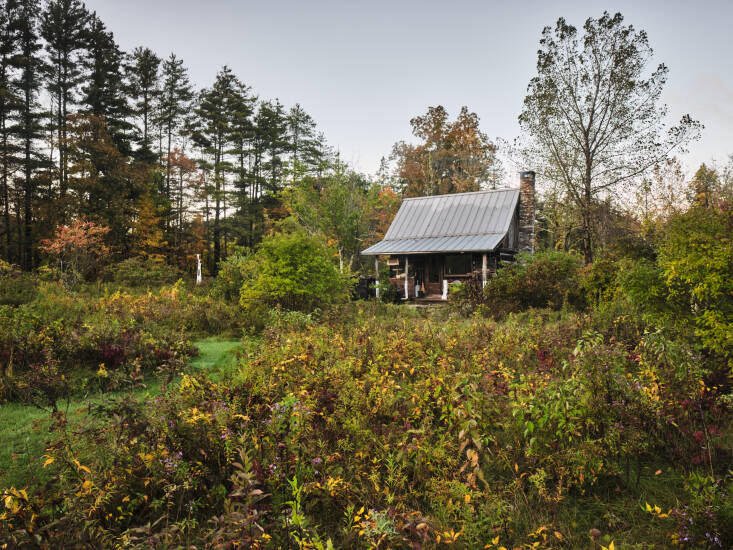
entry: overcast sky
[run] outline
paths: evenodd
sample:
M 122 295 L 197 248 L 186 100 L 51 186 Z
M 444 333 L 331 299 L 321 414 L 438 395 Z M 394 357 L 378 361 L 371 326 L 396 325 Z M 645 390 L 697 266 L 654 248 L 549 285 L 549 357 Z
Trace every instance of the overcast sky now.
M 163 57 L 172 52 L 184 60 L 197 87 L 209 86 L 219 68 L 226 64 L 263 99 L 279 98 L 287 107 L 299 102 L 345 159 L 362 171 L 375 173 L 381 157 L 389 155 L 393 142 L 410 137 L 409 119 L 425 112 L 428 106 L 442 104 L 454 116 L 463 104 L 480 115 L 482 128 L 491 138 L 513 139 L 519 131 L 517 121 L 528 82 L 535 74 L 536 54 L 542 28 L 563 17 L 580 28 L 587 17 L 599 17 L 604 10 L 623 13 L 626 22 L 647 31 L 657 62 L 663 62 L 671 69 L 664 97 L 674 120 L 688 112 L 706 125 L 701 139 L 683 159 L 688 170 L 713 159 L 722 164 L 733 151 L 733 0 L 539 1 L 385 1 L 377 0 L 341 1 L 150 0 L 86 0 L 89 8 L 96 11 L 126 51 L 143 44 Z

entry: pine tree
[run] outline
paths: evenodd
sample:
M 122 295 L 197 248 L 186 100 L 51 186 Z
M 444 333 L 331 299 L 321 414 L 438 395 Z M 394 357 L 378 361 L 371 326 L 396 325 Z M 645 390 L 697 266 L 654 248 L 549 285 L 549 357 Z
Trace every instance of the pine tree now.
M 128 121 L 131 111 L 128 104 L 122 70 L 124 54 L 116 43 L 112 33 L 107 31 L 105 24 L 93 13 L 87 35 L 88 44 L 87 63 L 89 73 L 88 84 L 83 90 L 85 94 L 84 102 L 89 112 L 95 115 L 104 117 L 106 125 L 117 147 L 123 155 L 129 155 L 131 151 L 128 134 L 131 126 Z
M 212 261 L 211 272 L 216 273 L 221 256 L 222 216 L 226 198 L 226 172 L 228 167 L 225 158 L 231 138 L 231 123 L 230 108 L 235 92 L 241 85 L 228 67 L 224 66 L 219 72 L 212 87 L 201 92 L 196 112 L 198 120 L 198 126 L 194 138 L 205 154 L 211 158 L 211 165 L 213 172 L 213 195 L 214 205 L 213 238 L 214 251 Z
M 283 179 L 283 163 L 281 155 L 287 150 L 288 144 L 286 138 L 287 127 L 282 104 L 277 100 L 273 102 L 265 102 L 261 104 L 257 118 L 257 126 L 263 140 L 263 144 L 268 156 L 263 168 L 268 173 L 267 190 L 269 194 L 274 195 L 282 189 Z
M 309 114 L 304 111 L 298 103 L 290 109 L 286 118 L 288 150 L 290 154 L 292 181 L 296 180 L 301 176 L 308 173 L 315 172 L 318 168 L 322 159 L 321 145 L 316 130 L 316 123 Z
M 252 96 L 250 87 L 241 85 L 235 88 L 230 104 L 231 124 L 231 138 L 232 146 L 231 153 L 234 157 L 234 168 L 235 178 L 233 183 L 235 189 L 234 198 L 236 210 L 233 217 L 236 222 L 232 224 L 232 230 L 237 236 L 239 244 L 252 245 L 249 235 L 251 234 L 250 228 L 252 221 L 252 209 L 253 203 L 250 185 L 251 181 L 248 174 L 251 167 L 252 147 L 255 131 L 253 119 L 254 109 L 256 98 Z
M 83 69 L 81 58 L 85 43 L 86 29 L 89 19 L 89 12 L 79 0 L 52 0 L 47 5 L 43 13 L 41 23 L 41 34 L 45 41 L 45 47 L 49 60 L 47 75 L 47 88 L 53 99 L 55 111 L 55 126 L 58 151 L 58 174 L 59 196 L 63 200 L 66 194 L 68 182 L 67 127 L 68 108 L 77 101 L 76 94 L 83 78 Z
M 41 48 L 38 31 L 40 7 L 37 0 L 22 0 L 18 2 L 17 24 L 19 40 L 19 65 L 20 73 L 17 85 L 20 91 L 21 103 L 18 131 L 18 137 L 22 143 L 23 174 L 22 185 L 23 232 L 22 239 L 22 265 L 27 269 L 32 269 L 34 262 L 33 209 L 36 191 L 35 170 L 44 164 L 37 148 L 37 142 L 42 136 L 42 120 L 44 116 L 40 109 L 38 98 L 42 72 L 44 68 L 41 57 L 37 54 Z
M 151 145 L 150 131 L 155 102 L 158 98 L 160 92 L 159 87 L 160 76 L 159 72 L 161 60 L 150 48 L 137 47 L 131 55 L 131 61 L 127 67 L 131 95 L 134 102 L 133 111 L 136 116 L 140 118 L 142 126 L 136 137 L 139 148 L 135 154 L 136 158 L 146 161 L 152 161 L 154 157 Z
M 11 201 L 11 176 L 20 164 L 19 154 L 20 149 L 14 137 L 16 129 L 16 123 L 21 103 L 15 79 L 18 59 L 17 52 L 19 46 L 18 37 L 18 29 L 15 19 L 17 15 L 15 2 L 3 1 L 0 4 L 0 171 L 0 189 L 2 204 L 3 229 L 2 240 L 3 258 L 9 261 L 13 260 L 12 250 L 10 205 Z
M 162 63 L 162 88 L 159 100 L 158 111 L 158 121 L 167 141 L 165 159 L 170 159 L 174 135 L 182 123 L 184 115 L 188 112 L 193 95 L 187 72 L 182 60 L 172 54 Z M 171 193 L 170 183 L 171 177 L 171 168 L 170 163 L 166 161 L 165 170 L 165 198 L 170 201 Z
M 184 222 L 188 212 L 188 208 L 192 198 L 193 190 L 197 185 L 197 168 L 196 163 L 181 152 L 178 148 L 174 148 L 170 156 L 163 159 L 166 164 L 170 166 L 172 185 L 171 196 L 173 207 L 171 214 L 171 218 L 174 226 L 174 244 L 178 249 L 182 243 Z

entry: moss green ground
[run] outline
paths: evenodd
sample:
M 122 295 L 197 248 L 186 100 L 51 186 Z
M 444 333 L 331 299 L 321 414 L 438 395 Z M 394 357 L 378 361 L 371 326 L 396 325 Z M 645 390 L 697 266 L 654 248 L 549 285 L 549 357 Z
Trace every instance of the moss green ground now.
M 44 445 L 48 435 L 49 413 L 34 407 L 17 403 L 0 404 L 0 490 L 6 487 L 25 485 L 30 478 L 34 463 L 43 455 Z M 216 338 L 208 338 L 194 342 L 200 354 L 192 360 L 190 367 L 192 371 L 205 371 L 212 379 L 219 379 L 236 364 L 236 351 L 241 345 L 241 341 Z M 142 398 L 158 394 L 160 390 L 160 384 L 156 379 L 143 388 L 127 392 Z M 80 409 L 91 399 L 99 398 L 100 395 L 74 399 L 68 403 L 68 412 L 72 413 Z M 121 395 L 122 391 L 118 393 L 109 395 Z

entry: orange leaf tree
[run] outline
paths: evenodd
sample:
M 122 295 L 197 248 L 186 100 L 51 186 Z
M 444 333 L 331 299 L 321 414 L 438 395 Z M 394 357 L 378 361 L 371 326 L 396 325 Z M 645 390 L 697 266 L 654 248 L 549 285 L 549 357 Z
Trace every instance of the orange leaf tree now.
M 85 277 L 94 272 L 100 258 L 108 254 L 109 249 L 103 240 L 110 228 L 83 219 L 79 219 L 68 225 L 62 225 L 56 228 L 54 238 L 41 240 L 40 249 L 58 260 L 61 271 L 65 273 L 70 273 Z

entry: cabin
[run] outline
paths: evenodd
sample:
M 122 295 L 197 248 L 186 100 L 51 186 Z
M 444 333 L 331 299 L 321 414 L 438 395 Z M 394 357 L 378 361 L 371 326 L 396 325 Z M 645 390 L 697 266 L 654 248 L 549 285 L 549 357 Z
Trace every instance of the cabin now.
M 362 255 L 375 257 L 375 274 L 379 272 L 380 257 L 386 260 L 390 273 L 390 284 L 399 287 L 404 294 L 403 299 L 447 300 L 449 284 L 474 279 L 486 284 L 487 279 L 496 272 L 499 262 L 512 260 L 517 252 L 534 252 L 535 228 L 535 173 L 531 171 L 520 172 L 519 188 L 509 188 L 404 199 L 383 240 L 362 251 Z

